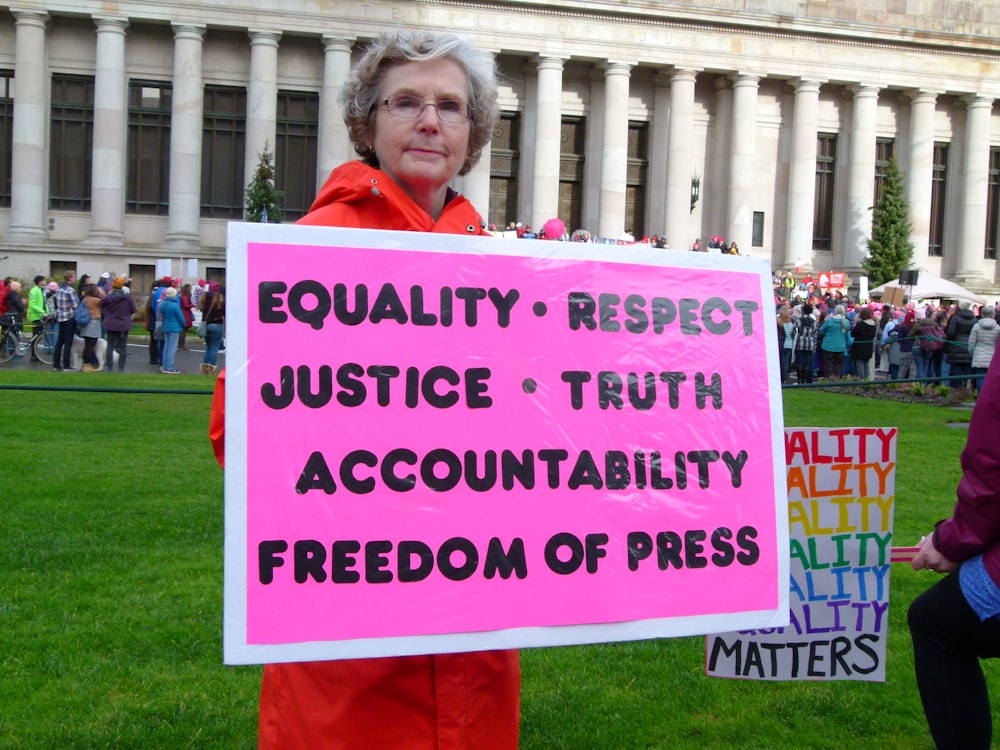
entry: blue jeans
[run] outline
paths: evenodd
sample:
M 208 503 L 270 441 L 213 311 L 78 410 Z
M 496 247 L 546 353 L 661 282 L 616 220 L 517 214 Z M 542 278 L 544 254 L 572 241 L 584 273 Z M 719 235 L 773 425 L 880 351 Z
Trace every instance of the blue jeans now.
M 70 369 L 72 365 L 71 357 L 72 345 L 76 329 L 76 324 L 74 319 L 67 320 L 58 322 L 58 334 L 54 351 L 53 360 L 53 366 L 65 369 Z
M 869 367 L 869 358 L 862 359 L 864 360 L 856 359 L 852 359 L 855 373 L 859 380 L 869 380 L 870 376 Z
M 177 348 L 179 342 L 180 332 L 164 332 L 162 341 L 161 370 L 170 371 L 176 369 L 175 364 L 175 356 Z
M 974 377 L 975 382 L 975 386 L 977 393 L 981 391 L 984 379 L 988 368 L 980 367 L 972 367 L 971 371 Z
M 107 331 L 107 342 L 105 370 L 109 372 L 114 371 L 114 353 L 118 352 L 119 356 L 118 363 L 118 370 L 124 373 L 127 353 L 128 331 Z
M 963 363 L 956 363 L 953 362 L 949 364 L 948 374 L 954 377 L 965 376 L 970 377 L 949 381 L 949 385 L 954 388 L 965 388 L 969 387 L 972 373 L 971 364 Z
M 788 382 L 791 365 L 794 353 L 793 349 L 789 347 L 783 347 L 780 354 L 780 362 L 781 382 L 784 383 Z
M 915 347 L 913 350 L 913 358 L 916 370 L 916 378 L 921 379 L 927 377 L 929 360 L 930 360 L 930 353 Z
M 221 345 L 223 337 L 223 323 L 208 323 L 206 329 L 205 343 L 206 349 L 203 358 L 202 363 L 214 366 L 217 366 L 218 355 Z

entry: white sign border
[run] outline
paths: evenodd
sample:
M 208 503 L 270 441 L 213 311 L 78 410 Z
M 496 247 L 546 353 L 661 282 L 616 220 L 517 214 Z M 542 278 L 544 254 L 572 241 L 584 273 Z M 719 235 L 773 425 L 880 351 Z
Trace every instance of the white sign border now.
M 226 440 L 223 652 L 225 664 L 239 665 L 520 648 L 576 645 L 710 634 L 737 630 L 779 627 L 789 624 L 789 541 L 781 391 L 778 373 L 776 326 L 764 326 L 771 414 L 778 553 L 777 590 L 778 606 L 771 610 L 563 626 L 514 628 L 482 632 L 279 644 L 251 644 L 247 642 L 246 512 L 247 416 L 244 409 L 230 408 L 247 402 L 247 328 L 248 300 L 240 293 L 226 295 Z M 769 318 L 767 306 L 773 298 L 769 263 L 757 258 L 650 248 L 645 245 L 613 245 L 433 234 L 433 244 L 436 251 L 480 255 L 488 245 L 490 254 L 568 260 L 612 262 L 756 273 L 760 278 L 764 319 Z M 248 281 L 248 243 L 259 242 L 299 245 L 344 245 L 413 251 L 414 233 L 380 230 L 231 222 L 227 228 L 227 289 L 246 290 Z

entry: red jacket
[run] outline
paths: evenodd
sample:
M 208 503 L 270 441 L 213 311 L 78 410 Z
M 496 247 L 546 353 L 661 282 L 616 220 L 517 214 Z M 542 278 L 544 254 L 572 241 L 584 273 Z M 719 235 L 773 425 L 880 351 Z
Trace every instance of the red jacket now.
M 261 692 L 258 741 L 260 750 L 516 750 L 518 744 L 520 671 L 518 651 L 501 651 L 265 665 Z M 489 235 L 481 218 L 466 198 L 453 194 L 436 222 L 387 175 L 360 162 L 350 162 L 335 169 L 321 189 L 309 213 L 297 223 L 303 224 L 479 235 Z M 220 377 L 209 430 L 218 456 L 222 462 L 222 431 L 221 395 L 225 377 Z
M 435 221 L 404 192 L 387 174 L 355 160 L 335 168 L 320 190 L 309 212 L 296 223 L 311 225 L 381 229 L 490 236 L 485 227 L 485 223 L 468 200 L 452 191 L 440 217 Z
M 957 489 L 957 500 L 952 516 L 940 524 L 935 532 L 935 548 L 948 559 L 954 562 L 961 562 L 983 552 L 984 566 L 994 583 L 1000 586 L 1000 442 L 996 439 L 1000 426 L 1000 364 L 995 356 L 988 371 L 971 417 L 967 442 L 961 456 L 963 474 Z

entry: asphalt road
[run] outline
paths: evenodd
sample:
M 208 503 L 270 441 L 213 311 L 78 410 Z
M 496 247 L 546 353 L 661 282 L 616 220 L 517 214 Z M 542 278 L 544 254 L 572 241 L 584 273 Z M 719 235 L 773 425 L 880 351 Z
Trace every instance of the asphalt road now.
M 148 339 L 133 337 L 128 346 L 125 373 L 159 373 L 159 366 L 149 364 L 149 354 Z M 200 339 L 189 337 L 187 350 L 178 350 L 175 360 L 176 367 L 184 374 L 200 374 L 200 365 L 205 349 Z M 0 372 L 11 369 L 47 371 L 51 366 L 30 362 L 30 355 L 26 354 L 21 358 L 15 358 L 4 364 L 0 364 Z M 221 351 L 218 358 L 219 369 L 225 364 L 225 351 Z

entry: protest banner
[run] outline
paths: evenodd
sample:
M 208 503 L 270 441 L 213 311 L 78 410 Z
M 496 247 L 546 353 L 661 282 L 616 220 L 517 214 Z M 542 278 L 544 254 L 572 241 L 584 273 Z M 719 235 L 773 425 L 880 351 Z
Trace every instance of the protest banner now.
M 349 229 L 232 224 L 227 249 L 226 531 L 225 656 L 227 663 L 254 663 L 568 644 L 708 633 L 729 625 L 770 628 L 787 622 L 788 535 L 776 336 L 767 265 L 754 259 L 566 243 Z
M 711 635 L 707 638 L 706 671 L 711 676 L 771 680 L 843 680 L 884 681 L 889 598 L 890 563 L 912 559 L 915 548 L 891 548 L 895 495 L 896 428 L 789 428 L 785 430 L 790 534 L 790 623 L 787 627 L 755 629 Z

